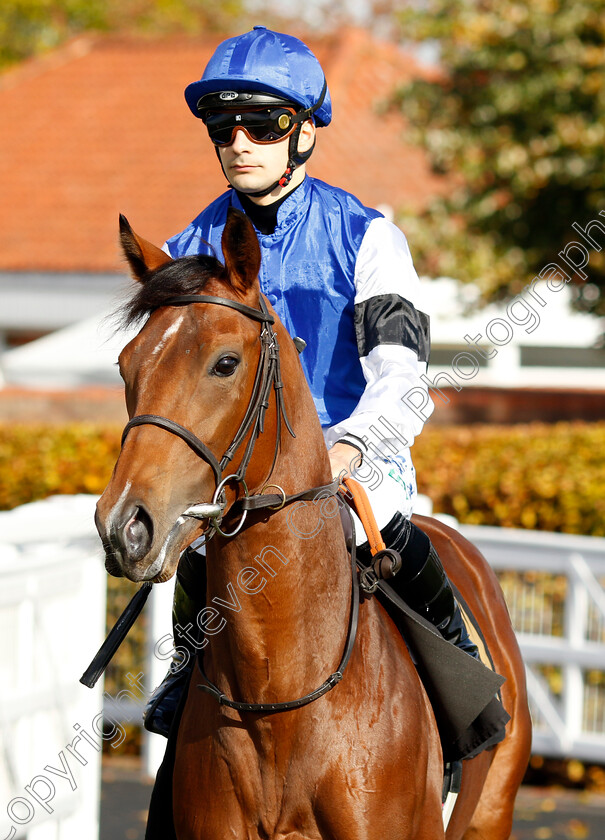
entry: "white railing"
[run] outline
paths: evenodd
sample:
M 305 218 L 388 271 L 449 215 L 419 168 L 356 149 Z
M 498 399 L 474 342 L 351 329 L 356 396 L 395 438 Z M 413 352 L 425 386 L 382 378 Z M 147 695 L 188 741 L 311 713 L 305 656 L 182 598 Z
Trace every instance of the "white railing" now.
M 548 756 L 574 757 L 586 761 L 605 762 L 605 591 L 605 538 L 592 538 L 572 535 L 474 526 L 460 526 L 461 532 L 482 551 L 500 578 L 526 664 L 528 686 L 534 726 L 533 752 Z
M 93 521 L 95 499 L 89 496 L 59 497 L 0 513 L 0 636 L 2 651 L 0 666 L 0 840 L 27 838 L 31 840 L 79 840 L 98 836 L 103 697 L 101 685 L 94 692 L 79 685 L 78 679 L 104 635 L 106 577 Z
M 58 818 L 65 823 L 79 811 L 80 801 L 90 788 L 98 789 L 98 766 L 91 746 L 87 766 L 77 768 L 74 791 L 64 777 L 56 777 L 53 816 L 24 790 L 35 775 L 47 775 L 46 765 L 62 770 L 59 754 L 74 739 L 76 722 L 85 728 L 102 705 L 111 726 L 118 723 L 118 711 L 129 723 L 138 723 L 145 695 L 162 677 L 168 664 L 154 656 L 154 643 L 170 631 L 171 583 L 155 587 L 147 609 L 149 633 L 145 662 L 138 667 L 145 692 L 128 684 L 116 699 L 82 688 L 77 680 L 102 640 L 105 579 L 93 517 L 94 497 L 58 497 L 0 515 L 0 631 L 4 649 L 0 671 L 0 789 L 7 802 L 0 802 L 0 839 L 11 838 L 7 804 L 16 798 L 30 801 L 33 818 L 11 837 L 26 837 L 32 825 Z M 549 756 L 569 756 L 605 764 L 605 539 L 477 526 L 460 526 L 461 532 L 480 548 L 499 575 L 527 666 L 528 685 L 534 724 L 533 752 Z M 148 736 L 144 742 L 146 772 L 155 773 L 166 742 L 160 736 Z M 29 813 L 25 803 L 16 802 L 12 813 L 25 820 Z M 58 840 L 72 840 L 66 827 Z M 88 829 L 72 836 L 95 836 Z M 36 786 L 44 799 L 43 780 Z M 118 744 L 118 734 L 109 743 Z

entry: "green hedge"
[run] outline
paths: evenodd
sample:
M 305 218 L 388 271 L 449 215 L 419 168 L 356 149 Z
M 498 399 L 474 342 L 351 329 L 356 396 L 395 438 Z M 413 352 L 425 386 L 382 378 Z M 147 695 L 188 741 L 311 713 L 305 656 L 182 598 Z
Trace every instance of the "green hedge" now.
M 452 514 L 461 522 L 595 535 L 605 535 L 605 422 L 592 424 L 579 423 L 539 424 L 512 426 L 426 427 L 413 449 L 420 491 L 431 497 L 436 511 Z M 0 425 L 0 509 L 7 509 L 54 494 L 101 493 L 108 480 L 119 451 L 120 428 L 89 424 L 75 424 L 63 427 Z
M 580 423 L 534 424 L 508 427 L 480 426 L 453 428 L 428 428 L 423 432 L 413 450 L 418 479 L 419 490 L 432 498 L 435 511 L 452 514 L 463 523 L 542 530 L 600 536 L 605 534 L 605 422 L 591 424 Z
M 119 454 L 121 431 L 119 427 L 109 427 L 86 423 L 75 423 L 66 426 L 46 425 L 0 425 L 0 510 L 7 510 L 23 504 L 57 494 L 75 494 L 79 493 L 100 494 L 109 480 L 113 466 Z

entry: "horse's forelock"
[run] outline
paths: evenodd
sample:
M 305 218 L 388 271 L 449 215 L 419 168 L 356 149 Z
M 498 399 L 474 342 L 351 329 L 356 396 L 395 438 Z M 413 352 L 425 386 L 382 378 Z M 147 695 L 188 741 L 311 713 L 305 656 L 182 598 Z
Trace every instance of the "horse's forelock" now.
M 167 263 L 149 274 L 143 283 L 138 284 L 135 293 L 119 311 L 120 322 L 123 327 L 129 327 L 140 321 L 171 298 L 179 295 L 192 294 L 202 291 L 207 282 L 212 278 L 220 277 L 225 271 L 223 266 L 215 257 L 204 255 L 196 255 L 177 259 Z

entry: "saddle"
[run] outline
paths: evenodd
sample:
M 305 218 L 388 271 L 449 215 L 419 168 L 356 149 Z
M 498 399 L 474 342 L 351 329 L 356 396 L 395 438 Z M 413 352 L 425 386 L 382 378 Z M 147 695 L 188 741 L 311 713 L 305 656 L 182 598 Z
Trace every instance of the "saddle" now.
M 346 478 L 344 498 L 356 512 L 366 532 L 372 555 L 372 564 L 366 567 L 359 563 L 361 587 L 367 594 L 377 597 L 401 633 L 431 703 L 438 727 L 445 762 L 472 758 L 484 750 L 492 748 L 505 737 L 505 725 L 511 718 L 502 705 L 499 692 L 505 679 L 495 672 L 493 661 L 486 642 L 478 623 L 458 589 L 450 582 L 466 623 L 469 634 L 479 650 L 481 661 L 475 659 L 443 638 L 432 624 L 409 607 L 388 583 L 388 577 L 397 561 L 385 546 L 363 487 L 352 478 Z

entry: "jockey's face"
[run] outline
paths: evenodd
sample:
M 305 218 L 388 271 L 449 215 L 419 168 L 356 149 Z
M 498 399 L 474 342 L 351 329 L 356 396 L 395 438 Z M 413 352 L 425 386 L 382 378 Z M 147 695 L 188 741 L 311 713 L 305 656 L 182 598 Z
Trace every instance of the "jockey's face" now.
M 247 136 L 243 130 L 237 130 L 233 141 L 230 145 L 218 147 L 221 161 L 227 178 L 233 187 L 242 193 L 252 193 L 265 189 L 280 179 L 284 173 L 288 163 L 289 137 L 270 143 L 256 143 Z M 302 181 L 305 175 L 305 164 L 297 167 L 291 180 L 284 188 L 278 187 L 267 196 L 250 198 L 258 204 L 268 204 L 289 192 Z M 298 146 L 300 152 L 307 151 L 311 146 L 315 136 L 315 127 L 312 121 L 306 121 L 301 128 Z

